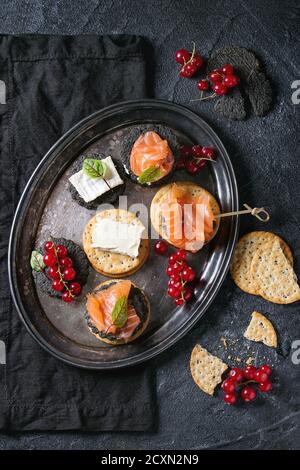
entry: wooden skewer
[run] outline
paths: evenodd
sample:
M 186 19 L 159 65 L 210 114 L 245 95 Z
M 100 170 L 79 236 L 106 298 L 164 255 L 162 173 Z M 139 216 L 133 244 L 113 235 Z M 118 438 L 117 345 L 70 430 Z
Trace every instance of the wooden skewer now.
M 262 207 L 263 208 L 252 208 L 247 204 L 243 204 L 243 206 L 247 208 L 244 210 L 237 211 L 224 213 L 217 215 L 216 218 L 219 218 L 232 216 L 237 215 L 250 214 L 255 217 L 262 222 L 267 222 L 270 220 L 270 216 L 268 212 Z M 259 215 L 263 213 L 263 216 Z

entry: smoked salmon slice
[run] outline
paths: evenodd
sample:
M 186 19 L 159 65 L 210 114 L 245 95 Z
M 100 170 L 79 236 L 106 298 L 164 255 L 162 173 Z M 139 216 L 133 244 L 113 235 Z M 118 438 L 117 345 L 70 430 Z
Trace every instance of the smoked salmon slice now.
M 126 280 L 122 281 L 119 281 L 107 288 L 94 293 L 89 294 L 87 298 L 87 310 L 91 320 L 98 330 L 103 333 L 109 334 L 109 333 L 114 335 L 121 339 L 129 339 L 141 321 L 136 312 L 134 307 L 130 304 L 128 304 L 128 316 L 126 324 L 121 329 L 112 324 L 112 319 L 111 315 L 117 300 L 125 296 L 128 300 L 129 293 L 132 285 L 130 280 Z
M 145 170 L 151 167 L 158 167 L 160 170 L 160 175 L 158 179 L 160 179 L 167 175 L 172 169 L 174 162 L 174 155 L 168 144 L 167 140 L 163 140 L 155 131 L 148 131 L 140 136 L 135 142 L 131 151 L 130 160 L 130 164 L 131 170 L 136 176 L 140 176 Z
M 209 195 L 205 193 L 196 197 L 192 196 L 184 187 L 180 187 L 173 183 L 167 196 L 165 204 L 163 203 L 161 209 L 165 227 L 165 230 L 170 241 L 174 246 L 191 251 L 197 251 L 203 246 L 205 242 L 210 240 L 214 232 L 214 222 L 215 218 L 211 206 Z

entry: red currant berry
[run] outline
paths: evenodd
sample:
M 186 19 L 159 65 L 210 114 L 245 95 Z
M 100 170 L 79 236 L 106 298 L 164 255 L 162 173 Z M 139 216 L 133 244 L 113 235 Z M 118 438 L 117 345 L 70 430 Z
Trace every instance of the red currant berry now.
M 44 249 L 46 253 L 55 253 L 54 248 L 54 243 L 51 241 L 46 241 L 44 245 Z
M 61 280 L 57 279 L 55 279 L 52 283 L 51 285 L 52 289 L 59 292 L 63 290 L 64 288 L 64 284 Z
M 198 89 L 201 91 L 206 91 L 208 90 L 210 86 L 208 81 L 204 79 L 201 79 L 197 84 Z
M 47 270 L 47 274 L 53 279 L 59 279 L 60 277 L 59 271 L 58 270 L 56 266 L 52 266 Z
M 202 159 L 199 159 L 197 162 L 198 169 L 201 170 L 206 164 L 206 160 Z
M 68 253 L 68 251 L 66 247 L 67 246 L 65 246 L 61 244 L 59 246 L 58 244 L 56 248 L 57 256 L 60 258 L 66 257 Z
M 239 368 L 234 368 L 230 370 L 229 375 L 233 381 L 238 382 L 242 381 L 243 377 L 243 371 Z
M 268 379 L 267 381 L 260 383 L 259 383 L 258 387 L 260 391 L 264 392 L 268 392 L 272 390 L 272 382 Z
M 78 282 L 72 282 L 69 287 L 70 290 L 72 294 L 76 296 L 80 295 L 82 288 L 80 283 Z
M 67 303 L 69 303 L 73 301 L 74 299 L 72 295 L 69 291 L 65 291 L 62 296 L 62 300 Z
M 180 298 L 175 299 L 175 302 L 177 306 L 179 306 L 183 304 L 184 303 L 184 299 L 182 297 L 178 297 Z
M 219 82 L 215 84 L 214 84 L 212 88 L 215 94 L 220 95 L 224 95 L 228 92 L 228 88 L 223 83 Z
M 199 169 L 196 161 L 192 160 L 189 160 L 186 164 L 186 169 L 189 174 L 194 175 L 198 173 Z
M 174 273 L 180 273 L 184 268 L 185 267 L 184 264 L 177 261 L 173 264 L 173 267 Z
M 202 154 L 205 158 L 212 159 L 214 160 L 216 157 L 216 151 L 215 149 L 211 147 L 205 147 L 207 146 L 203 147 L 202 148 Z
M 181 275 L 183 280 L 188 282 L 192 282 L 195 279 L 196 275 L 195 271 L 189 266 L 182 271 Z
M 256 367 L 249 365 L 251 366 L 247 366 L 243 371 L 243 374 L 246 379 L 249 380 L 254 380 L 255 374 L 257 370 Z
M 224 402 L 228 404 L 233 405 L 237 402 L 237 394 L 235 393 L 226 393 L 224 396 Z
M 176 55 L 175 58 L 177 63 L 182 64 L 182 65 L 190 60 L 191 54 L 185 49 L 183 48 L 176 51 Z
M 177 170 L 181 170 L 185 168 L 186 162 L 186 158 L 188 157 L 180 156 L 178 160 L 177 159 L 176 168 Z
M 190 78 L 196 73 L 197 69 L 198 68 L 194 65 L 190 63 L 188 63 L 181 68 L 180 75 L 185 78 Z
M 176 256 L 177 260 L 184 261 L 186 260 L 187 253 L 186 252 L 184 249 L 180 249 L 176 252 Z
M 178 288 L 174 286 L 169 286 L 168 291 L 168 295 L 173 298 L 179 298 L 181 296 L 181 292 L 180 288 Z
M 228 88 L 231 88 L 235 87 L 239 84 L 240 80 L 238 76 L 234 75 L 226 75 L 223 82 Z
M 224 391 L 224 392 L 229 393 L 233 393 L 235 390 L 235 381 L 231 378 L 227 378 L 222 382 L 221 387 Z
M 260 370 L 264 372 L 268 375 L 270 375 L 272 372 L 272 368 L 267 364 L 265 364 L 261 366 L 260 369 Z
M 259 383 L 263 383 L 269 380 L 269 375 L 260 369 L 258 369 L 255 374 L 254 377 L 255 381 Z
M 204 61 L 201 55 L 199 54 L 195 54 L 190 63 L 191 65 L 195 66 L 197 70 L 203 65 Z
M 160 240 L 156 242 L 154 246 L 154 249 L 157 254 L 161 255 L 165 254 L 168 248 L 167 244 L 164 240 Z
M 175 272 L 173 268 L 173 266 L 169 266 L 166 268 L 166 272 L 167 276 L 171 277 Z
M 65 268 L 63 271 L 63 276 L 64 280 L 69 281 L 75 279 L 77 273 L 76 273 L 75 269 L 71 267 L 72 268 Z
M 186 302 L 189 302 L 191 299 L 193 295 L 193 290 L 188 287 L 186 287 L 185 289 L 184 287 L 183 293 L 183 297 Z
M 64 257 L 59 260 L 59 262 L 60 266 L 64 268 L 69 268 L 73 266 L 73 262 L 71 258 L 69 257 Z
M 190 156 L 192 152 L 191 147 L 184 145 L 180 147 L 180 155 L 186 157 Z
M 213 70 L 209 75 L 209 80 L 213 83 L 223 82 L 222 81 L 223 77 L 221 73 L 217 70 Z
M 198 157 L 198 158 L 202 156 L 203 155 L 202 152 L 202 146 L 198 145 L 194 145 L 192 148 L 192 154 L 194 157 Z
M 234 74 L 234 69 L 232 65 L 230 64 L 225 64 L 221 69 L 223 74 L 227 75 L 231 75 Z
M 172 253 L 174 254 L 169 255 L 168 260 L 169 264 L 173 265 L 177 260 L 177 258 L 176 254 Z
M 174 279 L 173 276 L 169 279 L 168 284 L 170 286 L 175 286 L 177 288 L 181 288 L 180 276 L 179 275 L 179 280 Z
M 254 388 L 250 386 L 245 386 L 242 390 L 241 395 L 242 399 L 246 402 L 249 402 L 254 400 L 256 396 L 256 392 Z
M 43 257 L 44 264 L 49 267 L 55 266 L 57 262 L 57 260 L 55 254 L 51 253 L 46 253 Z
M 172 281 L 177 282 L 179 282 L 181 279 L 179 274 L 178 273 L 174 273 L 171 277 Z

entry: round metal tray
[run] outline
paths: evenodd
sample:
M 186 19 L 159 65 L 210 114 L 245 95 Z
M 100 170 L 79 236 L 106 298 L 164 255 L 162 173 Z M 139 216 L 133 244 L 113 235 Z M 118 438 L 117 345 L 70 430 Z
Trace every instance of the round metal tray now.
M 207 164 L 204 170 L 196 177 L 187 176 L 186 172 L 174 172 L 173 180 L 192 180 L 209 190 L 219 201 L 223 212 L 238 210 L 238 194 L 234 172 L 228 155 L 222 143 L 210 126 L 188 108 L 168 102 L 157 100 L 140 100 L 120 103 L 106 108 L 84 119 L 67 132 L 48 152 L 39 164 L 24 190 L 16 212 L 11 232 L 8 258 L 10 287 L 17 310 L 28 331 L 40 345 L 56 357 L 72 365 L 94 369 L 112 369 L 140 363 L 164 351 L 185 335 L 206 311 L 221 285 L 227 272 L 237 236 L 238 226 L 237 216 L 223 219 L 216 237 L 196 255 L 189 255 L 189 261 L 196 270 L 200 278 L 193 301 L 184 307 L 175 307 L 173 301 L 166 296 L 167 278 L 164 272 L 167 262 L 166 257 L 154 256 L 152 249 L 149 259 L 142 269 L 130 278 L 145 290 L 151 302 L 151 320 L 146 332 L 134 342 L 127 345 L 113 347 L 101 342 L 89 332 L 85 322 L 85 296 L 70 305 L 37 291 L 32 276 L 29 260 L 32 249 L 46 239 L 49 235 L 68 238 L 80 243 L 84 226 L 96 211 L 89 211 L 73 202 L 67 190 L 67 181 L 72 172 L 72 165 L 78 157 L 92 150 L 98 150 L 118 158 L 124 130 L 131 126 L 144 123 L 160 123 L 173 129 L 183 142 L 213 146 L 217 149 L 218 157 L 215 164 Z M 143 188 L 128 181 L 125 192 L 130 205 L 142 201 L 148 208 L 157 188 Z M 105 279 L 91 268 L 84 294 Z

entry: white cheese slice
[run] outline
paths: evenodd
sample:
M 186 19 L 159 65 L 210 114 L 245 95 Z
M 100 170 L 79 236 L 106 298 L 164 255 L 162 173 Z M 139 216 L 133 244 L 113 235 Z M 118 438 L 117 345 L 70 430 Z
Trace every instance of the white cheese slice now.
M 74 186 L 77 191 L 84 201 L 88 203 L 89 202 L 95 200 L 95 199 L 111 189 L 119 185 L 123 184 L 123 180 L 120 177 L 110 156 L 102 160 L 107 166 L 107 175 L 105 178 L 105 180 L 101 178 L 91 178 L 88 176 L 81 170 L 73 175 L 69 179 L 70 183 Z
M 134 224 L 129 224 L 117 221 L 107 218 L 103 218 L 98 220 L 95 224 L 92 235 L 92 248 L 99 248 L 104 250 L 127 255 L 131 257 L 137 257 L 139 253 L 139 248 L 142 234 L 145 228 L 141 222 Z

